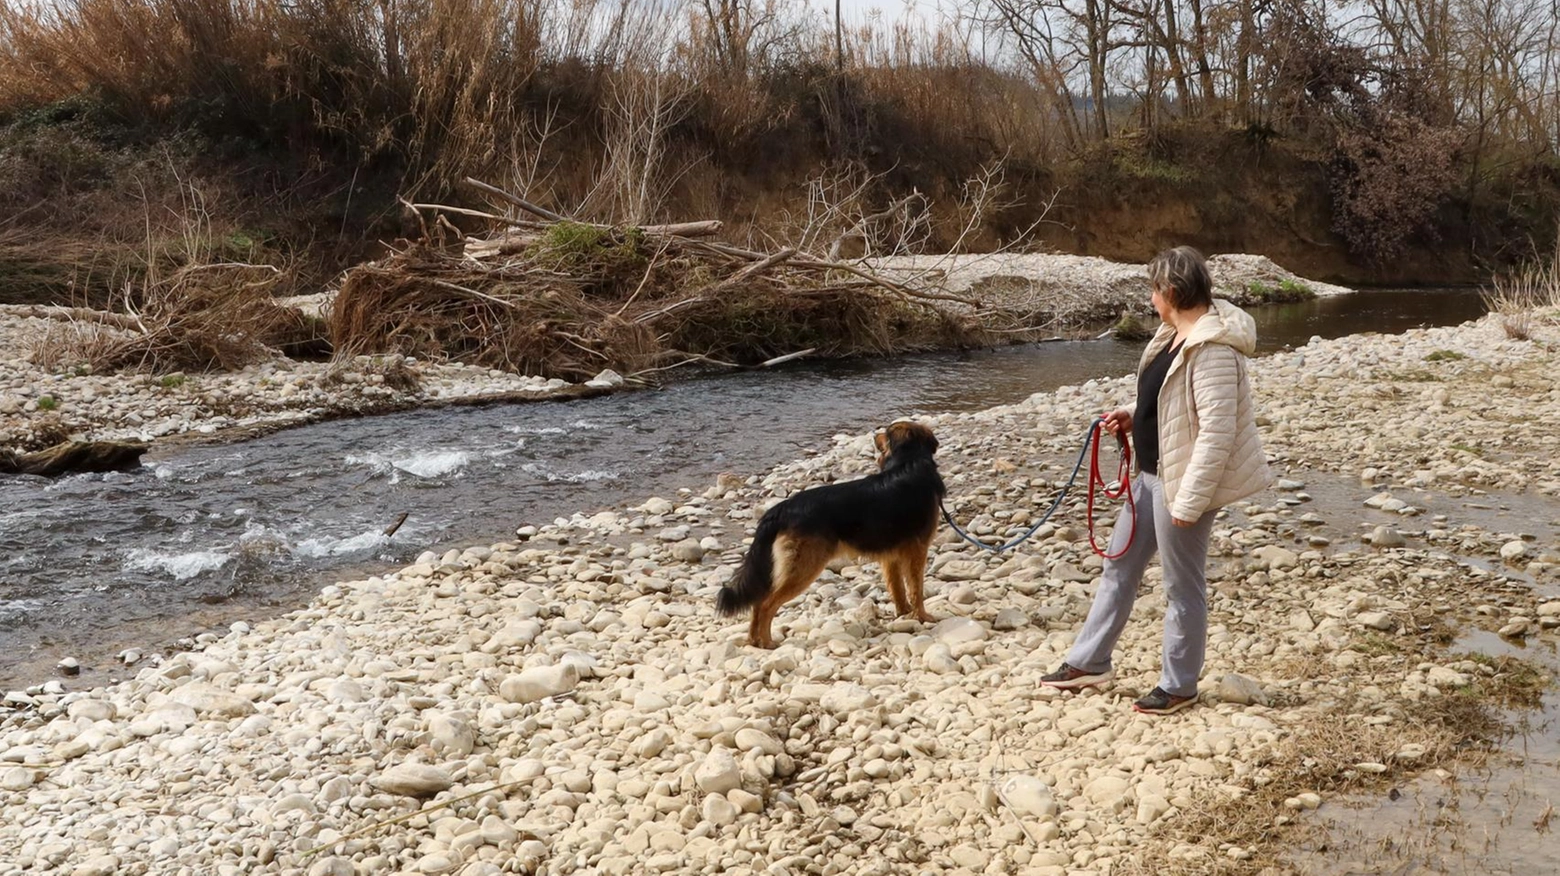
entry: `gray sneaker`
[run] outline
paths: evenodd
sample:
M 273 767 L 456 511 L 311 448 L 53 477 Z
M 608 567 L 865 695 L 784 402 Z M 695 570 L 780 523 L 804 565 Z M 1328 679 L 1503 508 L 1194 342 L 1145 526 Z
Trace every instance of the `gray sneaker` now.
M 1181 696 L 1170 694 L 1156 686 L 1146 695 L 1136 701 L 1133 705 L 1135 711 L 1146 714 L 1159 715 L 1169 715 L 1192 705 L 1196 702 L 1197 694 L 1186 696 Z
M 1102 685 L 1114 678 L 1113 670 L 1108 669 L 1102 672 L 1090 672 L 1072 666 L 1064 662 L 1058 670 L 1042 676 L 1041 683 L 1047 686 L 1064 690 L 1073 690 Z

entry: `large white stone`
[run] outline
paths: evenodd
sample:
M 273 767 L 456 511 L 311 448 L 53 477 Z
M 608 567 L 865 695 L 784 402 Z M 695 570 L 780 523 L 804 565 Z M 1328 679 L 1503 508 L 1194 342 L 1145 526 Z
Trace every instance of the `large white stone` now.
M 535 702 L 550 696 L 556 696 L 573 690 L 579 682 L 579 672 L 571 662 L 551 666 L 533 667 L 503 680 L 500 685 L 500 695 L 509 702 L 522 704 Z
M 0 790 L 9 791 L 21 791 L 30 788 L 34 781 L 34 774 L 32 770 L 22 767 L 12 767 L 0 770 Z
M 702 808 L 703 820 L 718 826 L 726 826 L 735 822 L 740 813 L 737 807 L 722 794 L 710 793 L 705 798 Z
M 931 631 L 931 635 L 940 641 L 950 646 L 967 642 L 987 639 L 987 629 L 977 621 L 964 617 L 949 617 L 938 622 Z
M 1084 795 L 1097 806 L 1117 811 L 1130 803 L 1131 783 L 1125 778 L 1107 775 L 1099 777 L 1089 782 L 1084 788 Z
M 1246 676 L 1236 673 L 1226 673 L 1220 676 L 1215 691 L 1216 698 L 1220 701 L 1240 705 L 1267 704 L 1268 698 L 1261 684 Z
M 241 717 L 255 713 L 256 709 L 252 702 L 232 692 L 202 684 L 190 683 L 175 689 L 171 696 L 173 701 L 189 706 L 199 715 L 221 717 Z
M 934 574 L 940 579 L 946 581 L 963 581 L 978 580 L 986 570 L 986 565 L 978 560 L 961 560 L 957 559 L 943 563 L 940 567 L 935 569 Z
M 109 854 L 99 854 L 89 859 L 84 863 L 71 870 L 71 876 L 116 876 L 120 871 L 120 861 L 116 856 Z
M 445 757 L 463 757 L 471 753 L 475 744 L 475 732 L 467 721 L 459 716 L 440 713 L 431 713 L 428 718 L 429 731 L 433 741 L 437 746 L 436 750 Z
M 736 733 L 734 739 L 737 748 L 744 751 L 757 750 L 764 754 L 774 755 L 780 753 L 783 749 L 781 743 L 770 734 L 754 728 L 743 728 Z
M 1298 556 L 1295 552 L 1281 546 L 1269 544 L 1261 546 L 1252 551 L 1252 556 L 1261 561 L 1266 568 L 1286 570 L 1294 568 L 1298 563 Z
M 1426 679 L 1429 684 L 1438 688 L 1458 688 L 1468 686 L 1469 678 L 1464 674 L 1443 666 L 1433 666 L 1426 674 Z
M 870 691 L 856 684 L 838 683 L 829 688 L 820 699 L 820 705 L 827 711 L 843 716 L 877 706 L 877 699 Z
M 430 797 L 451 787 L 454 782 L 450 774 L 442 768 L 426 764 L 409 763 L 395 766 L 370 779 L 370 784 L 388 793 L 421 798 Z
M 113 720 L 117 715 L 117 707 L 112 703 L 104 700 L 90 699 L 83 699 L 71 703 L 67 708 L 67 715 L 73 719 L 85 719 L 91 721 Z
M 711 794 L 722 794 L 741 786 L 741 771 L 728 749 L 717 747 L 710 752 L 695 770 L 695 782 L 701 790 Z
M 1528 545 L 1524 542 L 1519 540 L 1515 540 L 1505 543 L 1500 549 L 1500 555 L 1502 559 L 1508 562 L 1514 562 L 1527 556 L 1529 552 Z
M 1003 780 L 998 786 L 1000 799 L 1021 816 L 1040 819 L 1051 819 L 1058 813 L 1058 806 L 1048 785 L 1037 777 L 1023 774 L 1014 774 Z

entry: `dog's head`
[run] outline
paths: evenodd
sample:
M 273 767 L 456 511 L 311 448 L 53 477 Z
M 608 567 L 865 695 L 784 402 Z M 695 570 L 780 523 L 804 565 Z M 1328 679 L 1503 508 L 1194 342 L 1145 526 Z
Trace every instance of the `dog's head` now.
M 885 466 L 890 459 L 907 458 L 918 456 L 932 457 L 938 446 L 938 442 L 929 428 L 923 425 L 908 421 L 898 421 L 875 433 L 874 438 L 878 452 L 877 461 L 880 468 Z

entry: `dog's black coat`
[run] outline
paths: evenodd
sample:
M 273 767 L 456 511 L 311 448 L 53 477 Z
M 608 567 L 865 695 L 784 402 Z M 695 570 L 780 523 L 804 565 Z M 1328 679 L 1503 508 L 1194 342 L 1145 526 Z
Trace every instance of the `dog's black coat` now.
M 751 546 L 731 583 L 721 589 L 717 598 L 717 612 L 730 616 L 758 603 L 770 592 L 773 575 L 773 544 L 780 533 L 841 543 L 861 555 L 873 556 L 891 553 L 905 544 L 929 542 L 938 524 L 940 502 L 947 492 L 933 457 L 938 442 L 923 429 L 890 446 L 882 459 L 880 472 L 857 480 L 808 488 L 772 507 L 760 520 Z

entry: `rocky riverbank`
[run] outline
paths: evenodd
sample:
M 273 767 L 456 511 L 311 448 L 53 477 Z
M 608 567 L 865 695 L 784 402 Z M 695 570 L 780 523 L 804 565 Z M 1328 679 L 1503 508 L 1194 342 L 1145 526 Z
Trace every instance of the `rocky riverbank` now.
M 842 436 L 832 450 L 744 481 L 728 477 L 624 510 L 577 514 L 492 547 L 428 555 L 398 573 L 329 586 L 309 608 L 200 639 L 193 651 L 153 659 L 131 680 L 99 690 L 8 694 L 0 731 L 0 876 L 36 872 L 90 874 L 614 873 L 1197 872 L 1257 870 L 1307 811 L 1346 791 L 1425 770 L 1454 769 L 1485 702 L 1533 682 L 1523 666 L 1464 652 L 1460 630 L 1553 639 L 1560 620 L 1555 533 L 1560 526 L 1560 328 L 1550 319 L 1528 340 L 1510 340 L 1495 316 L 1462 327 L 1321 342 L 1251 363 L 1280 489 L 1224 513 L 1214 533 L 1205 703 L 1168 719 L 1132 714 L 1130 698 L 1155 682 L 1163 599 L 1149 588 L 1122 642 L 1113 689 L 1073 695 L 1040 688 L 1037 677 L 1060 661 L 1086 611 L 1096 568 L 1077 503 L 1011 556 L 984 555 L 943 534 L 927 581 L 934 626 L 894 619 L 876 567 L 838 566 L 780 615 L 774 652 L 744 647 L 745 623 L 713 616 L 713 593 L 731 574 L 762 507 L 802 487 L 869 470 L 870 436 Z M 1044 511 L 1075 458 L 1079 424 L 1131 395 L 1128 380 L 1095 381 L 981 413 L 930 418 L 955 513 L 979 534 L 1005 534 Z M 1325 516 L 1312 510 L 1324 494 L 1355 510 Z
M 59 325 L 56 320 L 23 314 L 34 308 L 0 306 L 0 343 L 7 352 L 0 360 L 0 447 L 37 449 L 67 438 L 94 441 L 153 441 L 175 439 L 234 439 L 320 420 L 443 404 L 565 397 L 607 391 L 622 385 L 622 379 L 609 371 L 584 384 L 471 367 L 455 362 L 433 362 L 395 356 L 362 356 L 339 362 L 296 361 L 281 356 L 231 372 L 152 374 L 95 374 L 84 368 L 46 369 L 34 364 L 31 351 Z
M 35 307 L 0 305 L 0 440 L 0 449 L 38 450 L 66 439 L 93 441 L 230 440 L 320 420 L 438 405 L 575 397 L 611 391 L 625 385 L 622 376 L 608 370 L 581 384 L 411 357 L 362 356 L 334 362 L 296 361 L 281 356 L 231 372 L 96 374 L 65 362 L 53 368 L 37 365 L 35 352 L 56 346 L 76 315 L 56 308 L 58 318 L 41 317 Z M 1147 311 L 1143 267 L 1074 256 L 1042 254 L 891 259 L 873 268 L 923 289 L 969 295 L 974 284 L 986 306 L 1017 314 L 1021 325 L 1077 327 L 1111 322 L 1125 310 Z M 1320 295 L 1350 291 L 1298 278 L 1263 257 L 1226 254 L 1210 261 L 1221 294 L 1249 302 L 1298 282 Z M 294 305 L 315 316 L 330 303 L 328 294 L 293 298 Z M 124 333 L 111 326 L 95 326 L 106 337 Z

